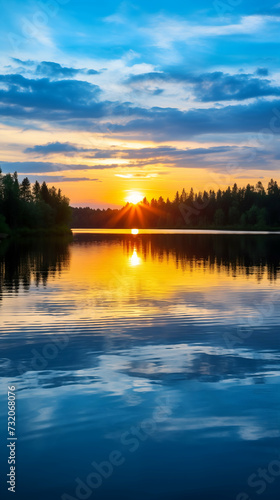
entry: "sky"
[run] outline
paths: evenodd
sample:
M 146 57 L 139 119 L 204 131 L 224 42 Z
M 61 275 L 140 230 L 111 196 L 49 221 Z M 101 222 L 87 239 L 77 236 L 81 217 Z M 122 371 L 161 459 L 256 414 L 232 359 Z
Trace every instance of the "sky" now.
M 280 152 L 280 3 L 272 1 L 248 0 L 180 1 L 94 2 L 90 0 L 46 0 L 36 1 L 2 0 L 0 26 L 0 165 L 4 173 L 17 171 L 21 180 L 28 175 L 30 182 L 43 181 L 61 188 L 74 206 L 109 207 L 121 206 L 136 193 L 149 199 L 160 196 L 173 198 L 177 190 L 193 188 L 197 191 L 222 189 L 236 182 L 241 186 L 261 180 L 265 186 L 271 177 L 278 180 Z

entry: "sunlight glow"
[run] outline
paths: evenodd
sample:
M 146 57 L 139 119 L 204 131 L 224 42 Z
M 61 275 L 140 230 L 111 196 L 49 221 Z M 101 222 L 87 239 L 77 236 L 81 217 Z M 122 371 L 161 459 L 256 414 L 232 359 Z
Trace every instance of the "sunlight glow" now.
M 138 229 L 131 229 L 131 234 L 136 235 L 140 232 L 139 231 Z
M 129 259 L 129 261 L 131 266 L 139 266 L 137 265 L 141 264 L 141 258 L 138 256 L 136 248 L 135 247 L 132 255 Z
M 145 197 L 140 192 L 136 191 L 130 191 L 129 195 L 126 197 L 125 201 L 129 203 L 136 204 L 140 202 Z

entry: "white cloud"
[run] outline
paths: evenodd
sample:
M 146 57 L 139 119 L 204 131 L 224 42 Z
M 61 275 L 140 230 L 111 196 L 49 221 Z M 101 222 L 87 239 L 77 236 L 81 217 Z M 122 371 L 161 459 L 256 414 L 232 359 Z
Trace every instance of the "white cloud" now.
M 260 32 L 266 30 L 269 24 L 280 23 L 280 17 L 270 16 L 260 16 L 258 15 L 241 17 L 238 23 L 234 23 L 222 24 L 216 19 L 212 25 L 202 25 L 193 24 L 180 18 L 171 18 L 161 15 L 153 17 L 145 28 L 140 28 L 153 42 L 154 45 L 160 48 L 169 48 L 175 42 L 183 42 L 192 39 L 202 39 L 212 37 L 239 35 L 245 35 L 256 34 L 260 35 Z

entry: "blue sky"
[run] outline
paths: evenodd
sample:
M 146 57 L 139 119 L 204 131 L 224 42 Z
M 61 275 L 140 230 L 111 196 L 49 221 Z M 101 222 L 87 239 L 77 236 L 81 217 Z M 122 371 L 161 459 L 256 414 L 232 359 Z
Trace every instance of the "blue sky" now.
M 100 2 L 68 0 L 12 1 L 1 6 L 0 67 L 1 165 L 4 173 L 16 169 L 20 174 L 52 182 L 63 183 L 74 204 L 109 205 L 122 204 L 128 191 L 136 190 L 146 195 L 170 195 L 175 190 L 195 184 L 200 189 L 213 182 L 217 188 L 238 181 L 242 184 L 277 177 L 280 154 L 279 138 L 280 126 L 280 94 L 279 49 L 280 3 L 232 0 L 185 2 Z

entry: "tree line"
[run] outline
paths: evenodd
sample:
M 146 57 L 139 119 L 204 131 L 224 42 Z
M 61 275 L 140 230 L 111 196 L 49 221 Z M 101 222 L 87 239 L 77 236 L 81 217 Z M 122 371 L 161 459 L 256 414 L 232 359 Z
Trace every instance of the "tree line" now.
M 177 192 L 173 200 L 165 199 L 161 196 L 157 199 L 153 198 L 150 202 L 145 198 L 136 205 L 128 203 L 120 209 L 69 208 L 69 199 L 62 195 L 61 190 L 54 187 L 48 187 L 45 181 L 41 184 L 37 181 L 32 185 L 27 177 L 19 182 L 17 173 L 3 175 L 0 168 L 0 234 L 24 228 L 28 230 L 50 230 L 70 226 L 74 228 L 129 228 L 133 227 L 146 228 L 225 228 L 248 229 L 280 229 L 280 189 L 276 181 L 270 180 L 266 189 L 260 180 L 255 186 L 249 184 L 245 187 L 239 188 L 236 183 L 224 190 L 211 190 L 197 193 L 191 188 L 188 193 L 184 188 L 181 193 Z
M 21 182 L 19 182 L 17 173 L 3 175 L 0 168 L 0 233 L 8 233 L 14 230 L 50 230 L 55 229 L 58 231 L 69 225 L 71 220 L 71 209 L 69 205 L 69 199 L 62 195 L 61 190 L 54 187 L 49 188 L 45 181 L 41 184 L 37 181 L 32 185 L 27 177 Z
M 146 228 L 225 228 L 248 229 L 280 229 L 280 189 L 276 181 L 270 179 L 266 190 L 261 181 L 254 186 L 249 184 L 245 187 L 239 188 L 236 183 L 224 190 L 211 190 L 197 193 L 191 188 L 188 193 L 184 188 L 181 193 L 177 192 L 173 200 L 165 199 L 161 196 L 157 199 L 153 198 L 149 203 L 145 197 L 137 206 L 127 203 L 122 209 L 109 209 L 73 208 L 72 217 L 72 228 L 129 228 L 133 227 Z

